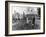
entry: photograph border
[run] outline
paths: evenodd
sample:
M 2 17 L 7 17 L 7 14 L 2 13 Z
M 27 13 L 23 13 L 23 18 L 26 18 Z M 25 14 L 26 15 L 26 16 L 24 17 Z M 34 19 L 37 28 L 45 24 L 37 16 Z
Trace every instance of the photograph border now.
M 5 1 L 5 36 L 13 36 L 24 35 L 30 35 L 41 34 L 45 34 L 45 3 L 37 2 L 30 2 L 18 1 Z M 8 2 L 12 2 L 11 3 L 13 2 L 16 3 L 14 2 L 18 3 L 22 3 L 33 4 L 42 4 L 43 6 L 43 18 L 44 16 L 43 21 L 43 32 L 42 33 L 38 32 L 40 33 L 32 33 L 20 34 L 8 34 Z

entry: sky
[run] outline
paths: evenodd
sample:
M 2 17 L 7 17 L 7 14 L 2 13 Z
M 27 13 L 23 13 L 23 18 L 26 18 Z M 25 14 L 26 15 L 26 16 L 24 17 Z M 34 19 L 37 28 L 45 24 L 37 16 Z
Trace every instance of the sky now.
M 33 7 L 35 8 L 31 7 L 22 7 L 16 6 L 14 7 L 13 8 L 13 14 L 17 12 L 18 13 L 23 14 L 23 12 L 26 14 L 37 14 L 38 11 L 37 8 Z M 28 11 L 28 9 L 29 9 L 29 10 Z

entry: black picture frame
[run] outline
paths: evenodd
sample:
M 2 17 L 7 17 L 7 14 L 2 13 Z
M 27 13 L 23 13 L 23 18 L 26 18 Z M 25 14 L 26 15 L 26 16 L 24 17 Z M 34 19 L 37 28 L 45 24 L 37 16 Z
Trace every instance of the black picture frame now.
M 41 34 L 45 34 L 45 3 L 37 2 L 29 2 L 17 1 L 5 1 L 5 36 L 13 36 L 24 35 L 32 35 Z M 38 32 L 40 33 L 34 33 L 22 34 L 8 34 L 8 2 L 12 2 L 10 3 L 14 2 L 15 4 L 15 2 L 18 3 L 24 3 L 31 4 L 29 3 L 34 4 L 42 4 L 43 6 L 43 13 L 44 11 L 43 15 L 44 19 L 43 17 L 43 25 L 44 23 L 43 28 L 43 32 L 42 33 Z

